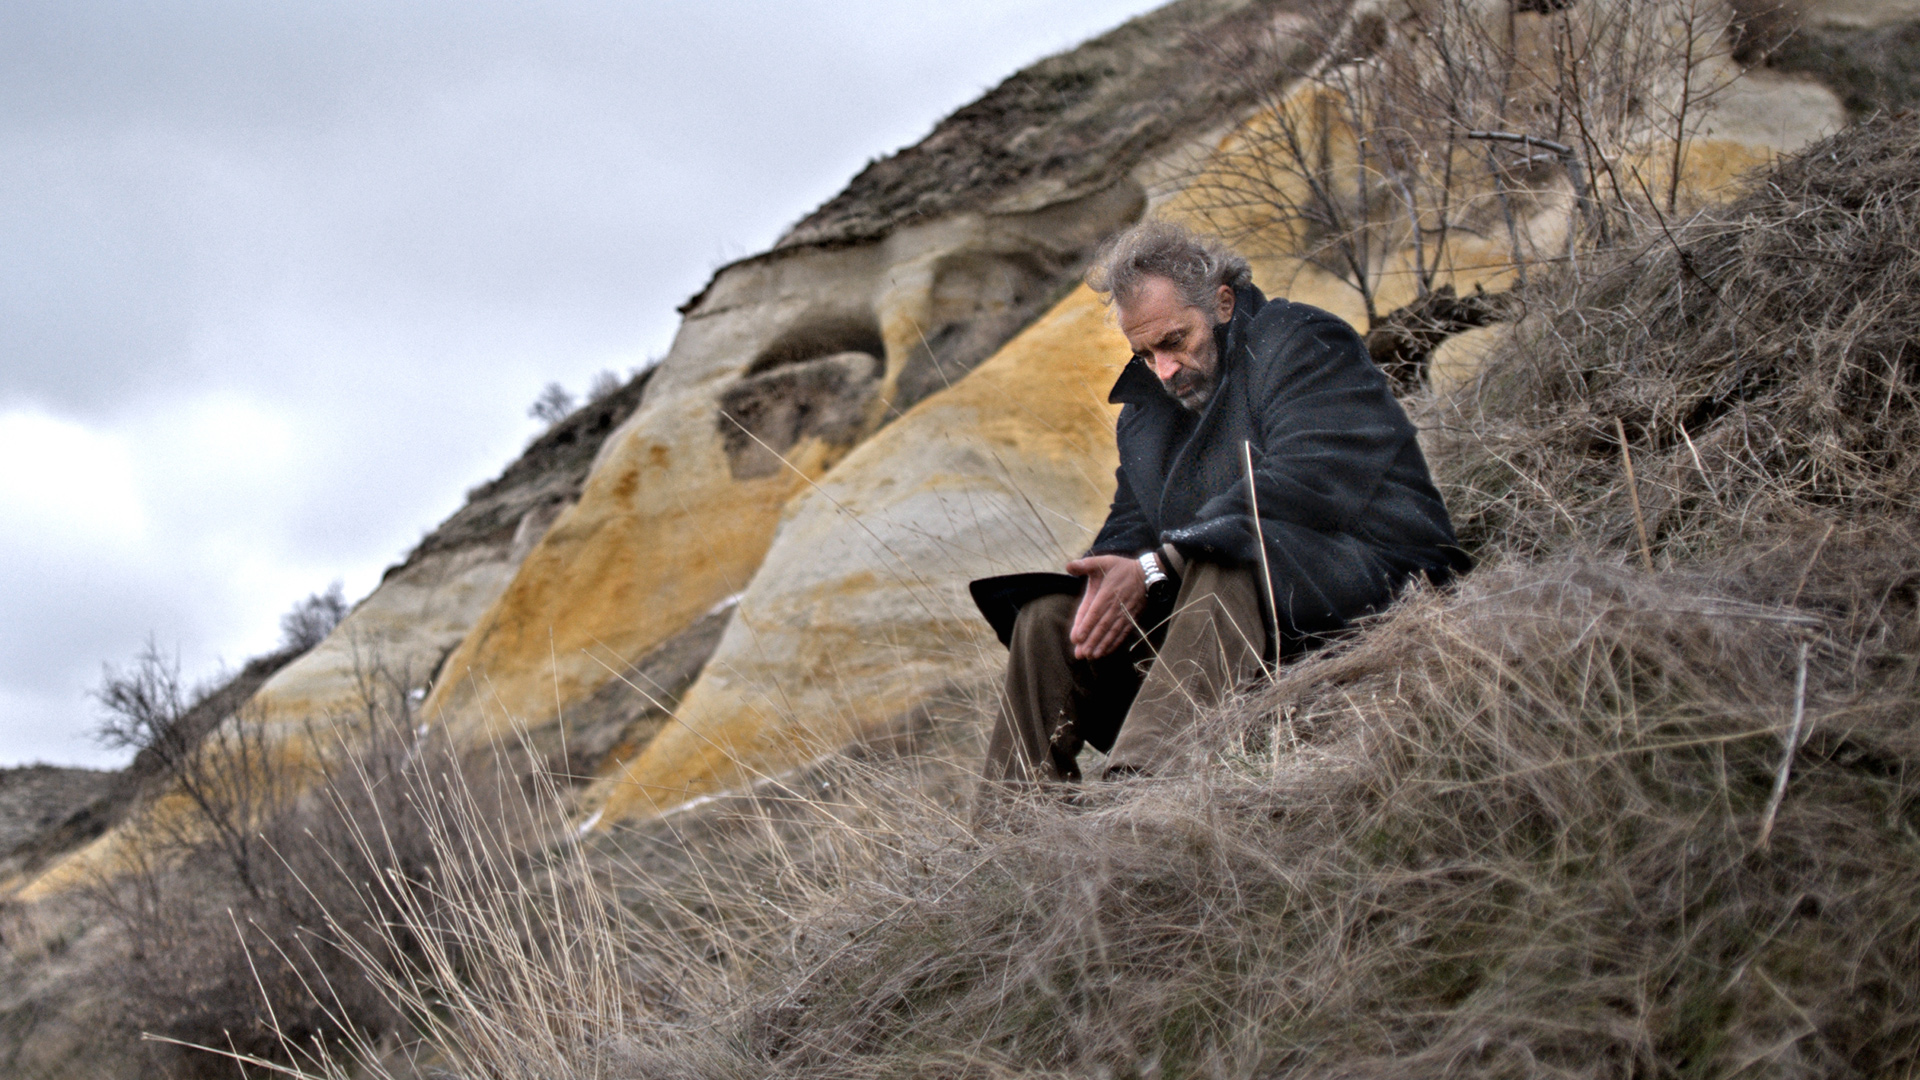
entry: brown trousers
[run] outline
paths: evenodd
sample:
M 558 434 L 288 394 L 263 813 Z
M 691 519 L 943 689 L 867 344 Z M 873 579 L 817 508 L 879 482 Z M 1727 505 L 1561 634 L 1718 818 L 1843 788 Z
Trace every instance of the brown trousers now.
M 1188 731 L 1203 710 L 1220 702 L 1234 685 L 1258 673 L 1266 643 L 1262 594 L 1254 572 L 1195 561 L 1188 564 L 1172 614 L 1102 658 L 1076 661 L 1068 636 L 1079 601 L 1077 596 L 1052 595 L 1031 600 L 1021 609 L 1011 637 L 1009 666 L 997 722 L 989 743 L 984 773 L 986 781 L 1075 780 L 1081 776 L 1075 759 L 1085 743 L 1107 752 L 1106 776 L 1167 772 L 1182 765 L 1189 749 Z

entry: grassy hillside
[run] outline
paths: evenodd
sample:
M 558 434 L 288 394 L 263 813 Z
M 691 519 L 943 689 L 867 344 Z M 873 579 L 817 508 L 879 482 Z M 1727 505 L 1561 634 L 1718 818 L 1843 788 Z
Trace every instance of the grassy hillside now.
M 471 844 L 486 821 L 454 814 L 438 826 L 464 867 L 402 920 L 423 958 L 386 977 L 387 993 L 425 1022 L 434 1059 L 461 1076 L 1906 1076 L 1920 1066 L 1920 545 L 1920 345 L 1920 118 L 1868 121 L 1779 164 L 1729 208 L 1687 223 L 1652 219 L 1619 250 L 1565 267 L 1520 295 L 1526 314 L 1474 383 L 1420 407 L 1437 473 L 1482 567 L 1450 593 L 1418 592 L 1349 640 L 1303 660 L 1218 712 L 1201 734 L 1214 753 L 1195 775 L 1094 786 L 1071 803 L 1043 794 L 991 829 L 967 823 L 973 753 L 955 717 L 929 724 L 915 753 L 849 757 L 532 864 Z

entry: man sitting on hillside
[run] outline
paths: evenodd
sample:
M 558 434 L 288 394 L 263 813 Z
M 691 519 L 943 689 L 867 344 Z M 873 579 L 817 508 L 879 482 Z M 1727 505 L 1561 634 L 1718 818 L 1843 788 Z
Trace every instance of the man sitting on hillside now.
M 1338 317 L 1310 306 L 1266 298 L 1251 283 L 1248 262 L 1219 243 L 1165 222 L 1146 222 L 1121 235 L 1103 253 L 1088 278 L 1113 306 L 1133 354 L 1109 396 L 1123 406 L 1116 432 L 1120 461 L 1110 514 L 1086 555 L 1066 565 L 1068 575 L 1018 575 L 974 582 L 974 595 L 1012 653 L 985 769 L 988 781 L 1078 779 L 1076 757 L 1087 742 L 1107 753 L 1106 777 L 1168 771 L 1184 758 L 1192 721 L 1237 683 L 1387 605 L 1405 580 L 1419 572 L 1438 584 L 1467 566 L 1410 424 L 1355 332 Z

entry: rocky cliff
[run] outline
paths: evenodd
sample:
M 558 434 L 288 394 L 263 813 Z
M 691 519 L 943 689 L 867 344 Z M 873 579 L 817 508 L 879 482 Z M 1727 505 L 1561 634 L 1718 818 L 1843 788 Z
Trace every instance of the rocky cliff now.
M 986 573 L 1052 566 L 1084 545 L 1111 494 L 1111 411 L 1104 394 L 1126 350 L 1080 275 L 1100 242 L 1151 211 L 1219 227 L 1224 200 L 1275 116 L 1329 86 L 1320 72 L 1414 35 L 1422 8 L 1380 3 L 1333 10 L 1295 0 L 1181 0 L 1013 76 L 907 149 L 874 163 L 767 251 L 725 267 L 688 304 L 672 350 L 651 373 L 557 426 L 394 569 L 324 644 L 268 678 L 247 707 L 282 727 L 291 754 L 316 720 L 353 711 L 373 669 L 405 684 L 424 717 L 473 744 L 522 730 L 583 783 L 581 814 L 602 824 L 774 773 L 903 722 L 931 695 L 990 679 L 999 655 L 965 599 L 964 581 Z M 1746 169 L 1845 122 L 1842 100 L 1784 39 L 1714 62 L 1715 97 L 1680 154 L 1686 197 L 1698 203 Z M 1548 161 L 1487 208 L 1430 285 L 1498 293 L 1513 279 L 1508 249 L 1562 247 L 1581 196 L 1572 174 Z M 1261 285 L 1367 323 L 1358 294 L 1286 228 L 1254 237 Z M 1811 16 L 1809 34 L 1862 34 L 1873 79 L 1840 88 L 1856 109 L 1903 77 L 1880 45 L 1906 32 L 1912 13 L 1878 9 L 1868 15 Z M 1416 300 L 1417 235 L 1382 245 L 1377 307 L 1382 313 Z M 25 886 L 24 897 L 47 897 L 110 860 L 118 835 L 109 829 Z M 1494 20 L 1546 56 L 1553 4 Z M 1434 357 L 1435 371 L 1473 363 L 1471 343 L 1456 343 Z M 1328 146 L 1350 145 L 1352 132 L 1328 125 Z

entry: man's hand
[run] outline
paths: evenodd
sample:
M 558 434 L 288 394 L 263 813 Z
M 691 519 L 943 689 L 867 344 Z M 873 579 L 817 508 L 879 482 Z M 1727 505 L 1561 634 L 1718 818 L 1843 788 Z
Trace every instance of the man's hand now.
M 1088 578 L 1070 633 L 1076 659 L 1096 659 L 1109 653 L 1126 639 L 1145 603 L 1145 573 L 1137 560 L 1127 556 L 1102 555 L 1085 557 L 1068 563 L 1065 568 L 1067 573 Z

